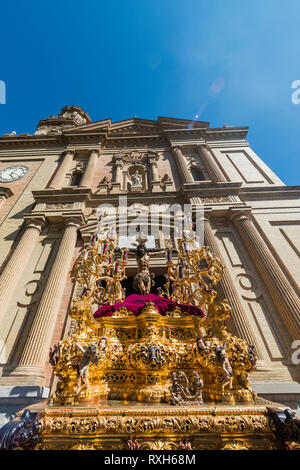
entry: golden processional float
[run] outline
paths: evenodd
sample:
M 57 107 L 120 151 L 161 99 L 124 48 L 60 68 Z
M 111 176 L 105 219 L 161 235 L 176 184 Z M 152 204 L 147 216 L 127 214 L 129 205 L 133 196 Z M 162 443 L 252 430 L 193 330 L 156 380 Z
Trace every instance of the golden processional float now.
M 300 425 L 293 411 L 283 406 L 258 398 L 251 388 L 247 375 L 255 369 L 256 357 L 254 347 L 229 333 L 224 323 L 232 311 L 227 300 L 216 300 L 215 287 L 222 277 L 223 267 L 207 246 L 200 246 L 193 231 L 177 239 L 176 249 L 167 240 L 165 285 L 155 295 L 150 293 L 155 278 L 149 269 L 151 255 L 163 250 L 146 249 L 146 239 L 137 238 L 137 249 L 119 249 L 117 237 L 112 233 L 110 237 L 100 229 L 85 247 L 73 267 L 71 278 L 81 286 L 81 295 L 74 299 L 69 315 L 77 321 L 75 330 L 50 350 L 50 359 L 56 378 L 56 388 L 46 408 L 35 413 L 26 410 L 15 427 L 8 428 L 2 442 L 2 448 L 135 450 L 139 449 L 160 450 L 193 449 L 232 450 L 265 449 L 299 449 Z M 127 257 L 135 253 L 138 271 L 132 284 L 140 293 L 127 296 L 121 282 L 126 278 Z

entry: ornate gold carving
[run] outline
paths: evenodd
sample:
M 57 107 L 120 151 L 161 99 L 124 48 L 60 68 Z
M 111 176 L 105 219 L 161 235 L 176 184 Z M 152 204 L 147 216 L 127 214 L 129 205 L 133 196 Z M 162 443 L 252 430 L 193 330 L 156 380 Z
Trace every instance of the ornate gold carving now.
M 244 340 L 235 337 L 228 333 L 224 322 L 230 315 L 231 309 L 226 300 L 215 301 L 216 292 L 213 288 L 221 278 L 223 270 L 220 260 L 212 255 L 207 247 L 199 248 L 193 238 L 179 239 L 178 254 L 179 264 L 173 263 L 169 252 L 167 259 L 167 280 L 163 295 L 182 304 L 200 305 L 206 312 L 205 319 L 181 313 L 179 306 L 162 317 L 153 302 L 146 302 L 139 316 L 135 316 L 122 305 L 111 317 L 93 318 L 92 304 L 112 304 L 123 300 L 125 295 L 121 283 L 126 276 L 127 251 L 123 252 L 122 258 L 113 270 L 112 258 L 116 249 L 116 237 L 107 238 L 100 231 L 98 236 L 93 234 L 90 242 L 73 266 L 72 277 L 86 288 L 81 298 L 75 298 L 70 313 L 77 322 L 77 329 L 67 338 L 60 342 L 57 360 L 52 359 L 55 373 L 58 377 L 57 389 L 52 398 L 54 403 L 92 402 L 108 397 L 118 399 L 159 402 L 168 402 L 172 393 L 172 403 L 193 402 L 198 404 L 202 402 L 201 391 L 205 402 L 253 402 L 254 395 L 248 383 L 248 373 L 252 371 L 255 363 L 255 355 Z M 105 359 L 97 358 L 88 368 L 88 373 L 82 379 L 81 386 L 86 385 L 79 393 L 78 365 L 82 362 L 81 355 L 93 348 L 97 348 L 100 338 L 106 338 L 107 344 Z M 174 380 L 178 371 L 189 385 L 181 395 L 176 396 Z
M 202 449 L 236 450 L 249 449 L 279 449 L 280 445 L 274 441 L 269 425 L 266 407 L 255 405 L 244 407 L 208 407 L 204 405 L 195 407 L 175 408 L 168 406 L 158 408 L 153 407 L 119 406 L 114 405 L 107 408 L 79 407 L 52 407 L 46 409 L 40 419 L 41 429 L 41 436 L 38 448 L 43 449 L 120 449 L 129 448 L 133 450 L 142 449 L 146 450 L 181 449 L 185 448 Z M 128 442 L 135 444 L 133 448 Z
M 196 241 L 188 236 L 186 239 L 182 238 L 178 238 L 178 262 L 174 262 L 171 257 L 171 251 L 167 250 L 167 281 L 165 285 L 165 291 L 161 294 L 177 302 L 189 304 L 207 308 L 213 301 L 217 295 L 213 288 L 221 279 L 223 272 L 223 267 L 219 259 L 212 254 L 209 248 L 204 246 L 199 248 Z
M 45 410 L 41 419 L 42 436 L 38 448 L 91 449 L 191 449 L 214 449 L 271 448 L 279 448 L 272 436 L 266 407 L 254 404 L 255 395 L 249 386 L 248 373 L 253 370 L 256 358 L 253 349 L 243 340 L 228 333 L 224 321 L 230 316 L 231 308 L 226 300 L 216 301 L 214 287 L 221 278 L 223 270 L 221 263 L 206 246 L 199 248 L 193 239 L 180 240 L 178 250 L 179 264 L 173 262 L 171 256 L 167 256 L 168 272 L 164 295 L 179 303 L 201 306 L 206 314 L 204 318 L 183 314 L 179 306 L 162 316 L 153 302 L 146 302 L 138 317 L 122 306 L 109 317 L 93 318 L 93 304 L 112 304 L 124 298 L 121 282 L 125 277 L 127 254 L 123 254 L 117 270 L 113 270 L 111 260 L 117 251 L 115 238 L 94 237 L 74 265 L 72 276 L 86 289 L 74 300 L 70 314 L 77 323 L 76 329 L 50 351 L 50 360 L 58 379 L 57 388 L 51 399 L 52 406 Z M 88 362 L 87 372 L 82 384 L 79 379 L 85 352 L 94 349 L 96 359 Z M 100 339 L 105 338 L 106 348 L 102 355 L 97 350 Z M 103 399 L 110 399 L 109 406 L 103 406 Z M 139 407 L 135 402 L 149 402 Z

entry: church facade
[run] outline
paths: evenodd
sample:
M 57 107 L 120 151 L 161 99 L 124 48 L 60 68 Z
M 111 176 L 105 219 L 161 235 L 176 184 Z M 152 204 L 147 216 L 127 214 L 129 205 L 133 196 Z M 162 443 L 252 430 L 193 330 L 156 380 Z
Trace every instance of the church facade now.
M 233 127 L 211 128 L 208 123 L 160 117 L 156 120 L 134 118 L 114 123 L 109 119 L 95 122 L 78 106 L 65 106 L 58 115 L 40 121 L 34 134 L 5 134 L 0 140 L 0 401 L 1 426 L 14 413 L 28 404 L 47 399 L 53 386 L 52 368 L 48 361 L 50 348 L 73 329 L 67 313 L 76 290 L 70 277 L 70 270 L 82 249 L 96 231 L 99 217 L 113 210 L 117 218 L 116 229 L 124 247 L 134 238 L 119 221 L 126 214 L 126 226 L 137 216 L 143 216 L 143 232 L 152 247 L 161 250 L 161 255 L 155 256 L 151 266 L 158 278 L 164 276 L 166 240 L 162 213 L 173 205 L 190 206 L 194 215 L 199 209 L 203 216 L 203 241 L 220 260 L 225 269 L 222 280 L 217 288 L 220 297 L 228 299 L 233 311 L 227 329 L 254 346 L 258 358 L 256 370 L 251 376 L 252 388 L 262 396 L 296 408 L 300 400 L 300 304 L 299 295 L 300 265 L 299 260 L 300 186 L 286 186 L 251 148 L 247 139 L 247 127 Z M 129 275 L 135 276 L 137 270 L 133 261 L 129 259 Z M 156 221 L 154 236 L 149 227 L 154 217 Z M 169 236 L 174 238 L 174 218 Z M 125 287 L 130 289 L 130 277 Z

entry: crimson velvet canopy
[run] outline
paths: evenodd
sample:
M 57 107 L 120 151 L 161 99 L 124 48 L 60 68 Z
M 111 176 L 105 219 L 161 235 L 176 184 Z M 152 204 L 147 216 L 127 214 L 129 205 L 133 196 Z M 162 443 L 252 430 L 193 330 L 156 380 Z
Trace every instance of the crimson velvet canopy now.
M 94 314 L 94 317 L 97 318 L 108 316 L 112 316 L 113 313 L 122 307 L 124 307 L 135 314 L 135 315 L 139 315 L 147 302 L 151 302 L 155 304 L 155 306 L 162 316 L 167 312 L 172 310 L 177 306 L 183 312 L 191 315 L 195 315 L 203 317 L 205 316 L 204 312 L 199 308 L 194 306 L 182 304 L 173 301 L 159 296 L 154 294 L 143 295 L 137 294 L 132 294 L 127 297 L 123 302 L 119 302 L 112 305 L 100 307 Z

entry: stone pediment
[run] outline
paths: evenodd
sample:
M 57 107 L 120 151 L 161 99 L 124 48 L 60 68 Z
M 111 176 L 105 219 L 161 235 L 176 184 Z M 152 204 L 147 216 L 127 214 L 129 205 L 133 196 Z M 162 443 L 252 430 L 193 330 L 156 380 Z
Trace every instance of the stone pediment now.
M 137 136 L 152 135 L 157 134 L 161 132 L 161 128 L 155 121 L 133 118 L 133 119 L 112 123 L 111 124 L 111 120 L 100 121 L 77 127 L 76 129 L 72 129 L 68 130 L 69 134 L 76 132 L 84 133 L 105 132 L 107 137 L 112 138 L 116 137 Z
M 83 133 L 81 134 L 105 133 L 107 139 L 132 137 L 157 136 L 169 131 L 180 131 L 189 129 L 191 121 L 183 119 L 158 117 L 158 120 L 149 120 L 135 117 L 133 118 L 112 123 L 111 119 L 108 119 L 76 126 L 65 131 L 66 134 Z M 193 123 L 193 128 L 203 129 L 208 127 L 209 123 L 203 122 Z
M 150 120 L 150 124 L 141 123 L 137 122 L 130 122 L 125 125 L 112 126 L 109 131 L 109 136 L 114 137 L 114 136 L 137 135 L 149 135 L 157 134 L 160 130 L 157 124 L 153 124 Z

